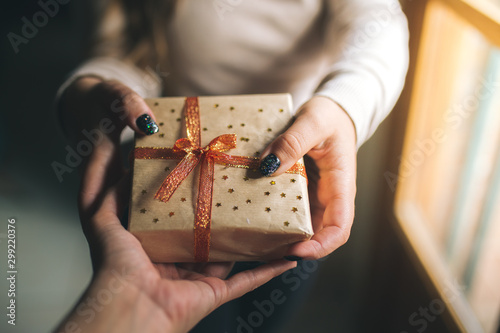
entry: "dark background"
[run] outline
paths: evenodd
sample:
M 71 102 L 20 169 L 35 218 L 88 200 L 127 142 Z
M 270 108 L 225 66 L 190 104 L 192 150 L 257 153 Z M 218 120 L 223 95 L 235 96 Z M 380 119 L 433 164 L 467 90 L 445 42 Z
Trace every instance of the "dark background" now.
M 64 79 L 83 59 L 89 21 L 78 0 L 59 6 L 59 12 L 48 20 L 26 44 L 20 44 L 16 55 L 7 35 L 10 31 L 22 36 L 23 16 L 32 22 L 33 16 L 42 9 L 36 1 L 7 1 L 1 5 L 0 78 L 1 113 L 0 126 L 0 233 L 0 251 L 3 264 L 6 248 L 5 237 L 7 218 L 15 218 L 17 225 L 17 326 L 6 325 L 5 317 L 0 320 L 0 332 L 44 332 L 52 330 L 78 298 L 92 275 L 87 246 L 79 225 L 76 203 L 78 184 L 77 171 L 64 175 L 64 180 L 59 182 L 51 166 L 54 161 L 64 163 L 66 144 L 58 129 L 52 106 L 57 89 Z M 415 332 L 423 326 L 411 325 L 408 318 L 422 307 L 427 307 L 433 299 L 424 287 L 412 262 L 400 243 L 389 221 L 383 218 L 380 199 L 388 188 L 383 177 L 383 158 L 394 129 L 390 118 L 377 133 L 360 151 L 356 218 L 350 241 L 321 264 L 317 278 L 297 314 L 291 313 L 283 332 Z M 426 325 L 425 332 L 446 332 L 441 315 Z M 6 281 L 2 278 L 0 284 L 1 305 L 6 304 Z

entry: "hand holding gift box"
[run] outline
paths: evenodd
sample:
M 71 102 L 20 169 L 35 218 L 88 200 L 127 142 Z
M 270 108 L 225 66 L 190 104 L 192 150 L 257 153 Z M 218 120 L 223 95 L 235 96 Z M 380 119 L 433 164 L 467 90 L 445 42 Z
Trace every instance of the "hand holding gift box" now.
M 160 132 L 154 136 L 136 137 L 136 143 L 129 229 L 138 238 L 153 261 L 163 262 L 262 260 L 282 258 L 291 244 L 310 238 L 312 233 L 307 192 L 307 177 L 301 160 L 281 176 L 266 178 L 256 171 L 259 165 L 258 155 L 275 137 L 287 128 L 291 121 L 290 98 L 287 94 L 269 95 L 151 99 L 146 101 L 155 113 Z

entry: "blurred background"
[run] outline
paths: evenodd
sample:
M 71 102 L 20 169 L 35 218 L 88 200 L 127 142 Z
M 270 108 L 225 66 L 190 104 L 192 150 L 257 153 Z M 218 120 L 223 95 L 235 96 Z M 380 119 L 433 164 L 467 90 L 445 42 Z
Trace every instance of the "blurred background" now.
M 372 138 L 359 151 L 358 187 L 355 222 L 349 242 L 321 263 L 318 275 L 298 312 L 291 315 L 281 332 L 497 332 L 500 301 L 499 276 L 500 258 L 498 242 L 500 217 L 499 143 L 499 54 L 495 46 L 500 45 L 500 6 L 492 1 L 406 1 L 401 2 L 409 19 L 411 34 L 411 64 L 406 87 L 396 108 Z M 78 0 L 59 6 L 59 12 L 15 51 L 6 35 L 10 32 L 20 33 L 24 17 L 31 18 L 42 9 L 36 1 L 19 0 L 4 3 L 1 10 L 0 95 L 1 107 L 0 134 L 0 250 L 1 256 L 0 303 L 5 312 L 8 286 L 6 261 L 8 218 L 16 220 L 16 296 L 17 314 L 15 327 L 8 324 L 4 313 L 0 322 L 0 332 L 50 332 L 75 303 L 89 282 L 91 271 L 88 248 L 80 227 L 76 206 L 78 176 L 76 171 L 66 175 L 60 183 L 51 166 L 54 161 L 63 162 L 66 155 L 64 139 L 58 130 L 52 107 L 55 92 L 64 79 L 83 59 L 87 21 Z

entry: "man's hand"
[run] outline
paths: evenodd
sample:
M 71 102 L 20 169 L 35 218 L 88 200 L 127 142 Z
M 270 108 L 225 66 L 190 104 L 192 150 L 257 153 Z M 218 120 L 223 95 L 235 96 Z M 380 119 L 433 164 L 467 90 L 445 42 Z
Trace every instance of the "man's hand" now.
M 186 332 L 205 316 L 219 306 L 254 289 L 297 265 L 283 260 L 263 265 L 255 269 L 241 272 L 224 281 L 232 267 L 233 263 L 210 263 L 198 265 L 155 264 L 151 262 L 138 240 L 122 227 L 119 219 L 129 198 L 129 177 L 121 164 L 119 140 L 121 129 L 128 125 L 139 133 L 144 133 L 135 121 L 144 114 L 154 116 L 143 100 L 129 88 L 117 82 L 108 82 L 95 78 L 82 78 L 66 94 L 63 106 L 63 117 L 67 132 L 74 133 L 98 123 L 101 117 L 111 117 L 115 123 L 117 130 L 108 134 L 94 147 L 84 166 L 79 201 L 79 209 L 82 227 L 89 244 L 94 270 L 93 280 L 77 306 L 59 327 L 57 332 L 75 331 L 75 326 L 85 332 Z M 113 113 L 112 107 L 118 99 L 122 117 Z M 87 307 L 94 309 L 93 316 L 85 315 Z

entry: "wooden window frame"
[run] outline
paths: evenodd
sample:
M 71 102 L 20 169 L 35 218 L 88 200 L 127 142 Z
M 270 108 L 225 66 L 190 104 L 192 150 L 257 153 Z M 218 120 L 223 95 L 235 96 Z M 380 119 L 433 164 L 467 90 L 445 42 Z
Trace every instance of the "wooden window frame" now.
M 424 88 L 429 81 L 429 58 L 430 50 L 439 36 L 431 34 L 433 23 L 429 19 L 429 12 L 433 10 L 435 5 L 444 6 L 480 32 L 493 46 L 500 47 L 500 8 L 491 3 L 485 1 L 459 0 L 418 0 L 410 6 L 417 12 L 424 13 L 421 22 L 417 22 L 415 26 L 410 26 L 412 34 L 417 33 L 419 37 L 418 48 L 413 50 L 412 55 L 416 60 L 414 72 L 409 85 L 411 92 L 408 110 L 407 130 L 404 135 L 403 158 L 411 152 L 415 135 L 415 129 L 410 125 L 415 123 L 421 109 L 429 100 Z M 404 242 L 415 256 L 418 265 L 422 270 L 429 283 L 446 305 L 452 325 L 463 332 L 481 332 L 482 329 L 464 294 L 450 293 L 450 281 L 457 280 L 452 275 L 443 261 L 440 250 L 429 236 L 425 224 L 418 220 L 418 214 L 413 214 L 411 205 L 404 205 L 411 200 L 411 192 L 404 186 L 398 186 L 395 194 L 393 207 L 397 224 L 400 230 Z M 404 183 L 400 173 L 398 185 Z

